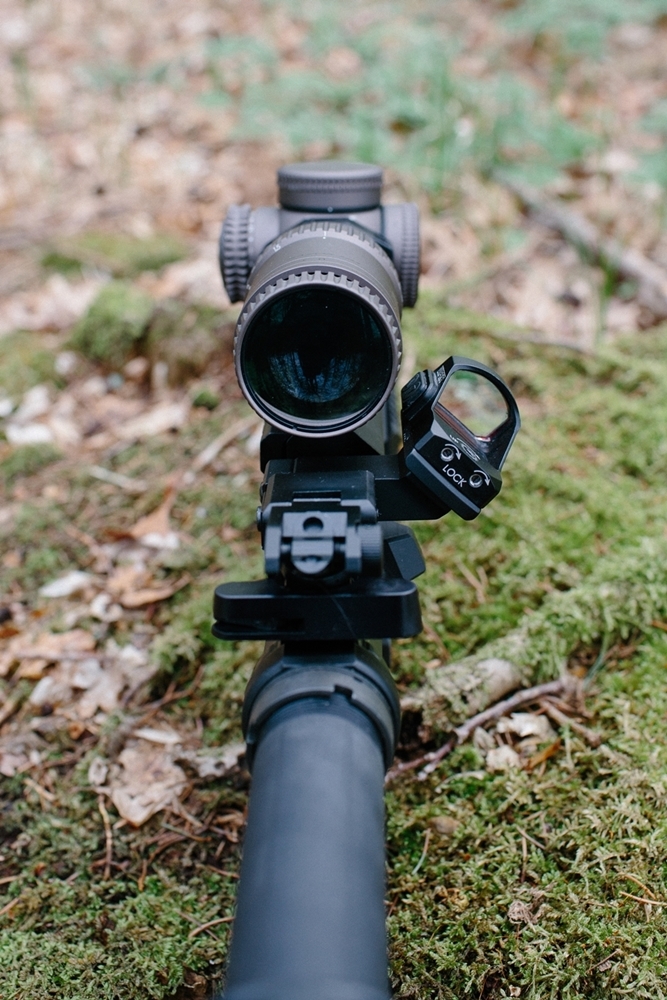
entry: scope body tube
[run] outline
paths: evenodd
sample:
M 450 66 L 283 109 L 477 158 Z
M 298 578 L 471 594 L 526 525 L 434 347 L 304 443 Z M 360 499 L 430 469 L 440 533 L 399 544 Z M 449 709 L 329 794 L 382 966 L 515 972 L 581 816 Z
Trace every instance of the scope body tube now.
M 327 669 L 322 657 L 316 670 L 304 657 L 303 667 L 281 672 L 274 711 L 263 709 L 264 718 L 252 738 L 252 787 L 224 1000 L 389 1000 L 385 919 L 385 846 L 383 786 L 388 743 L 371 717 L 381 690 L 356 670 Z M 296 698 L 286 701 L 285 690 L 293 679 Z

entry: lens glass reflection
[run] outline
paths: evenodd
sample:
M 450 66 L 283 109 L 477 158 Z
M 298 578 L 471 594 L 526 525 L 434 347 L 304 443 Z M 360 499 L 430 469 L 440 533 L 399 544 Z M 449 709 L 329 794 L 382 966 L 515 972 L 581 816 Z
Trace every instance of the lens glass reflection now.
M 315 287 L 290 291 L 272 301 L 253 319 L 242 342 L 241 365 L 246 384 L 257 402 L 288 418 L 323 425 L 348 424 L 354 417 L 369 411 L 383 395 L 391 378 L 392 354 L 389 339 L 372 310 L 357 298 L 339 290 Z
M 457 370 L 451 375 L 441 393 L 435 406 L 435 414 L 446 417 L 447 412 L 452 414 L 477 437 L 488 437 L 501 424 L 507 419 L 508 414 L 507 403 L 496 386 L 481 374 L 464 370 Z

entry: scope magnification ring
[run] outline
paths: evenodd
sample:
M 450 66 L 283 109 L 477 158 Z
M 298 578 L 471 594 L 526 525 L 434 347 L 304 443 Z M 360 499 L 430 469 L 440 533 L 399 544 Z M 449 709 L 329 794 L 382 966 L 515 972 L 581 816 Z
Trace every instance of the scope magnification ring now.
M 302 437 L 328 437 L 348 432 L 367 422 L 388 400 L 399 370 L 402 349 L 399 320 L 402 300 L 398 275 L 387 253 L 363 230 L 348 221 L 315 220 L 288 230 L 262 252 L 250 277 L 248 294 L 237 324 L 234 348 L 237 377 L 248 402 L 270 425 Z M 271 382 L 266 370 L 275 360 L 270 352 L 285 350 L 277 364 L 285 367 L 285 356 L 291 367 L 284 380 L 308 385 L 314 394 L 299 413 L 295 407 L 277 405 L 274 396 L 262 390 Z M 332 371 L 331 383 L 344 376 L 357 381 L 346 395 L 333 402 L 325 374 Z M 296 338 L 303 345 L 304 357 L 299 359 L 297 349 L 290 354 L 283 341 Z M 274 318 L 292 312 L 292 325 Z M 294 330 L 301 317 L 301 328 L 310 320 L 314 328 Z

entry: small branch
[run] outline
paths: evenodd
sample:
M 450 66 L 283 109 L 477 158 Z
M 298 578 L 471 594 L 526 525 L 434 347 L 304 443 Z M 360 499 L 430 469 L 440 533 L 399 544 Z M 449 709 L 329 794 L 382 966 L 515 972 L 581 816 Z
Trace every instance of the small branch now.
M 39 797 L 42 809 L 46 809 L 45 802 L 52 804 L 56 801 L 56 796 L 30 777 L 26 777 L 24 780 L 25 785 L 32 789 Z
M 667 273 L 658 265 L 636 250 L 624 247 L 615 240 L 604 238 L 595 225 L 579 213 L 565 207 L 554 200 L 545 197 L 536 189 L 508 175 L 501 170 L 495 173 L 496 179 L 514 193 L 534 219 L 546 227 L 557 231 L 569 242 L 580 247 L 595 261 L 611 268 L 624 278 L 636 282 L 639 289 L 638 299 L 657 317 L 663 319 L 667 317 Z
M 421 867 L 427 855 L 432 831 L 428 828 L 425 835 L 424 845 L 423 850 L 419 859 L 417 863 L 412 872 L 412 875 L 416 875 Z
M 258 422 L 257 416 L 253 415 L 238 420 L 234 423 L 211 442 L 196 456 L 191 465 L 189 472 L 185 473 L 186 484 L 195 480 L 195 475 L 203 471 L 213 462 L 220 452 L 245 431 L 249 429 Z
M 106 882 L 111 878 L 111 869 L 113 853 L 113 835 L 109 816 L 104 801 L 104 797 L 101 793 L 98 797 L 98 808 L 103 821 L 105 832 L 105 856 L 104 860 L 105 864 L 103 877 Z
M 621 895 L 638 902 L 651 906 L 663 907 L 667 906 L 667 902 L 658 901 L 654 899 L 650 899 L 622 891 L 621 890 Z
M 202 932 L 208 929 L 221 924 L 233 922 L 234 918 L 233 915 L 212 920 L 207 922 L 192 930 L 188 936 L 188 941 Z
M 0 709 L 0 727 L 21 707 L 21 701 L 16 698 L 9 698 Z
M 129 493 L 137 495 L 143 493 L 148 489 L 148 485 L 145 481 L 131 478 L 123 474 L 112 471 L 98 465 L 94 465 L 89 467 L 87 471 L 91 477 L 118 487 Z
M 594 965 L 587 970 L 587 974 L 589 974 L 593 971 L 597 970 L 601 970 L 605 967 L 609 967 L 607 964 L 611 965 L 611 959 L 620 954 L 621 954 L 620 949 L 615 949 L 604 958 Z
M 477 727 L 485 725 L 489 722 L 493 721 L 521 706 L 540 699 L 551 694 L 561 694 L 565 688 L 565 683 L 564 679 L 552 680 L 518 692 L 472 717 L 454 730 L 458 744 L 465 743 Z
M 175 690 L 175 681 L 171 682 L 167 691 L 163 697 L 154 702 L 143 705 L 143 712 L 140 717 L 132 716 L 126 719 L 115 731 L 109 740 L 107 748 L 107 756 L 113 758 L 119 754 L 127 739 L 132 735 L 135 730 L 144 726 L 163 708 L 175 701 L 190 697 L 200 684 L 204 673 L 204 666 L 201 666 L 192 682 L 185 689 Z M 123 707 L 127 706 L 135 694 L 150 678 L 145 678 L 123 698 Z
M 21 900 L 23 896 L 20 895 L 11 900 L 0 909 L 0 915 L 4 915 L 10 912 Z
M 539 703 L 542 710 L 558 725 L 562 727 L 568 726 L 575 732 L 582 736 L 589 745 L 595 748 L 601 745 L 602 739 L 601 735 L 582 724 L 569 717 L 553 704 L 550 699 L 542 699 Z
M 619 878 L 625 878 L 633 882 L 641 888 L 645 892 L 647 896 L 651 896 L 653 900 L 656 900 L 656 895 L 635 876 L 629 873 L 619 873 Z
M 388 772 L 386 782 L 388 783 L 401 774 L 426 764 L 417 776 L 422 781 L 435 770 L 439 764 L 456 746 L 466 742 L 477 727 L 483 726 L 528 703 L 537 701 L 549 695 L 560 695 L 566 688 L 566 680 L 559 679 L 522 690 L 473 716 L 454 730 L 443 746 L 412 761 L 402 762 Z
M 547 846 L 526 832 L 526 831 L 521 828 L 517 826 L 517 829 L 523 838 L 531 843 L 543 852 L 547 850 Z
M 204 671 L 204 667 L 200 666 L 192 682 L 185 689 L 177 690 L 171 685 L 164 696 L 160 699 L 144 706 L 144 712 L 138 721 L 134 724 L 134 728 L 138 728 L 145 725 L 151 719 L 163 708 L 175 701 L 190 697 L 198 687 L 203 677 Z

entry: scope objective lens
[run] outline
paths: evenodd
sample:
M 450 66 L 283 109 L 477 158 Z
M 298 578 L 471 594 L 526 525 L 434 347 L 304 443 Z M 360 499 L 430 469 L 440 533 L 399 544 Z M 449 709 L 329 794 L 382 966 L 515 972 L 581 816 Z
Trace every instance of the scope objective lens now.
M 250 404 L 270 425 L 304 437 L 334 436 L 351 430 L 369 420 L 387 400 L 397 376 L 401 351 L 400 328 L 401 297 L 399 279 L 388 255 L 364 230 L 347 221 L 313 220 L 284 233 L 262 253 L 251 275 L 248 293 L 237 326 L 234 354 L 239 382 Z
M 336 289 L 314 287 L 294 290 L 276 298 L 260 310 L 243 343 L 241 361 L 247 386 L 258 404 L 265 405 L 277 417 L 317 423 L 348 419 L 366 412 L 381 399 L 392 373 L 392 356 L 389 342 L 372 311 L 359 299 Z

